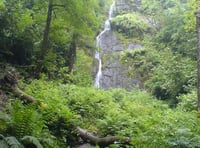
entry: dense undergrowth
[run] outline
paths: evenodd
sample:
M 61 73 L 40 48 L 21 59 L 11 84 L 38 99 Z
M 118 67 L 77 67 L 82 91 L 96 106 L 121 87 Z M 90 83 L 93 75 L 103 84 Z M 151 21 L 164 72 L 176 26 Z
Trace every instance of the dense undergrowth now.
M 199 133 L 200 133 L 198 113 L 194 110 L 187 111 L 188 109 L 186 105 L 180 103 L 176 109 L 169 108 L 167 104 L 154 98 L 148 93 L 137 89 L 132 92 L 128 92 L 122 89 L 101 90 L 89 87 L 80 87 L 73 85 L 66 85 L 55 82 L 49 82 L 41 80 L 33 80 L 30 84 L 21 86 L 26 87 L 26 92 L 36 98 L 41 102 L 39 107 L 32 104 L 24 106 L 20 101 L 10 101 L 7 105 L 7 110 L 6 114 L 1 112 L 0 117 L 0 131 L 5 137 L 0 140 L 0 145 L 7 143 L 9 146 L 9 142 L 4 139 L 13 136 L 21 143 L 27 144 L 27 138 L 29 144 L 42 145 L 45 147 L 64 147 L 75 144 L 79 139 L 73 128 L 73 125 L 77 125 L 86 129 L 99 136 L 114 135 L 130 137 L 132 139 L 131 143 L 128 147 L 198 147 L 200 139 Z M 109 147 L 121 147 L 120 143 L 116 143 Z
M 90 75 L 91 71 L 92 62 L 93 45 L 89 45 L 91 39 L 80 39 L 76 53 L 77 55 L 76 63 L 72 72 L 67 72 L 69 67 L 64 49 L 68 51 L 71 40 L 71 34 L 67 32 L 70 41 L 66 42 L 64 38 L 65 34 L 58 36 L 53 31 L 51 43 L 53 50 L 47 55 L 45 64 L 46 68 L 39 76 L 39 80 L 32 79 L 35 73 L 34 68 L 38 50 L 37 41 L 34 45 L 24 42 L 17 42 L 20 36 L 16 36 L 13 27 L 8 23 L 3 24 L 1 34 L 4 38 L 3 43 L 5 42 L 5 51 L 12 51 L 12 47 L 18 45 L 15 42 L 22 44 L 19 49 L 30 49 L 26 46 L 32 45 L 34 49 L 31 64 L 28 71 L 23 66 L 19 68 L 27 81 L 25 83 L 21 82 L 20 85 L 26 92 L 36 98 L 40 103 L 27 105 L 20 101 L 12 95 L 8 94 L 9 98 L 5 110 L 0 112 L 0 147 L 15 147 L 60 148 L 76 146 L 81 141 L 79 136 L 74 128 L 75 124 L 101 137 L 109 135 L 116 135 L 120 137 L 129 137 L 132 139 L 130 145 L 123 145 L 118 143 L 108 146 L 112 148 L 123 147 L 137 147 L 148 148 L 167 147 L 182 148 L 187 147 L 196 148 L 200 147 L 200 114 L 196 110 L 197 103 L 196 88 L 196 70 L 195 47 L 197 41 L 195 35 L 193 9 L 191 2 L 170 0 L 162 1 L 157 1 L 143 0 L 140 12 L 129 12 L 118 13 L 111 23 L 113 30 L 119 33 L 125 44 L 126 40 L 141 43 L 142 47 L 132 50 L 126 50 L 120 53 L 120 62 L 128 67 L 127 73 L 132 77 L 136 77 L 140 79 L 144 86 L 143 90 L 136 88 L 131 91 L 127 91 L 123 89 L 112 89 L 106 90 L 96 89 L 92 87 L 92 79 Z M 12 34 L 15 45 L 9 44 L 10 38 L 6 33 L 8 29 Z M 2 52 L 0 57 L 9 61 L 7 54 L 11 52 Z M 10 61 L 23 60 L 23 54 L 18 55 L 14 53 L 16 59 Z M 108 7 L 107 1 L 98 1 L 101 7 Z M 99 16 L 103 19 L 104 8 Z M 56 43 L 62 38 L 63 45 Z M 24 59 L 31 59 L 27 54 Z M 42 40 L 38 36 L 35 41 Z M 21 40 L 26 41 L 23 37 Z M 21 13 L 17 18 L 21 17 Z M 10 14 L 8 18 L 12 18 Z

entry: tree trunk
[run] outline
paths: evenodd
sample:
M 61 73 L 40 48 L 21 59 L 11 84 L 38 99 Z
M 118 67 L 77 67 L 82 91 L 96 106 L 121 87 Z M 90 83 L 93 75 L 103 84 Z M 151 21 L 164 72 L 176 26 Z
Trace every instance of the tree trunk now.
M 74 65 L 76 61 L 76 46 L 77 34 L 74 33 L 72 38 L 72 42 L 71 42 L 68 54 L 68 58 L 69 70 L 68 71 L 69 73 L 73 73 Z
M 198 96 L 197 94 L 198 98 L 198 103 L 197 107 L 199 111 L 200 109 L 200 7 L 198 7 L 196 14 L 196 20 L 197 26 L 196 24 L 197 30 L 197 37 L 198 41 L 197 48 L 197 61 L 198 71 L 197 86 L 198 84 L 197 89 L 198 93 L 197 91 Z M 198 3 L 199 0 L 197 0 Z
M 44 32 L 43 37 L 41 48 L 41 51 L 39 61 L 37 68 L 37 72 L 40 73 L 42 69 L 42 65 L 44 58 L 47 55 L 48 51 L 48 42 L 49 38 L 50 26 L 52 17 L 53 5 L 53 0 L 49 0 L 48 10 L 47 15 L 46 24 Z

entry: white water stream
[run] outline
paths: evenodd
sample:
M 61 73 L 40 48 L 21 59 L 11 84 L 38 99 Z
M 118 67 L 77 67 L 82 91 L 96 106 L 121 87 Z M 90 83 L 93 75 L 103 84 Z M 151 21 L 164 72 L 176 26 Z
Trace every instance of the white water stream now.
M 110 30 L 111 29 L 110 20 L 112 19 L 112 15 L 114 10 L 115 3 L 114 1 L 110 7 L 108 15 L 108 19 L 105 22 L 104 30 L 101 32 L 100 33 L 96 38 L 96 45 L 98 50 L 95 54 L 95 58 L 97 59 L 99 63 L 97 75 L 96 74 L 94 85 L 95 87 L 99 88 L 101 87 L 101 83 L 100 83 L 102 76 L 102 69 L 101 50 L 100 52 L 101 44 L 102 36 L 105 32 Z

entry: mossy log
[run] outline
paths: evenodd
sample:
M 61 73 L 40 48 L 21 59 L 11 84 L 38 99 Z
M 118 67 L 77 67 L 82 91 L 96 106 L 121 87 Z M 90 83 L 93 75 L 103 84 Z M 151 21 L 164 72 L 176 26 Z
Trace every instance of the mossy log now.
M 10 89 L 13 94 L 17 97 L 21 99 L 27 103 L 35 103 L 37 102 L 35 98 L 27 94 L 18 87 L 17 77 L 16 76 L 14 72 L 12 71 L 7 71 L 4 75 L 0 80 L 0 84 L 3 85 L 3 88 Z
M 91 144 L 95 145 L 99 145 L 101 147 L 105 147 L 116 142 L 122 143 L 125 144 L 129 144 L 131 142 L 130 138 L 127 137 L 123 138 L 116 136 L 109 136 L 100 138 L 94 135 L 86 130 L 81 128 L 78 126 L 76 126 L 76 129 L 80 137 L 85 141 Z
M 36 99 L 31 96 L 27 94 L 23 91 L 20 89 L 19 88 L 17 84 L 16 84 L 12 86 L 11 87 L 12 91 L 14 95 L 15 95 L 19 98 L 23 100 L 28 103 L 36 103 L 37 102 Z

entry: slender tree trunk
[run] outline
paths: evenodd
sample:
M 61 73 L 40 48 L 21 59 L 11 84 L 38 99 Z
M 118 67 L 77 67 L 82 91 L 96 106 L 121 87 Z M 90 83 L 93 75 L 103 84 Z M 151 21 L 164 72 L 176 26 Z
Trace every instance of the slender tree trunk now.
M 50 27 L 52 15 L 53 5 L 53 0 L 49 0 L 49 2 L 47 16 L 46 24 L 43 36 L 43 39 L 41 49 L 41 54 L 42 60 L 47 53 L 48 51 L 48 45 L 47 47 L 49 38 Z
M 198 93 L 197 91 L 198 95 L 198 103 L 197 107 L 199 111 L 200 109 L 200 7 L 197 8 L 196 16 L 196 20 L 197 26 L 196 24 L 197 30 L 197 37 L 198 41 L 197 48 L 197 59 L 198 73 L 198 78 L 197 82 L 198 84 L 197 89 L 198 87 Z M 198 2 L 199 0 L 196 1 Z
M 53 5 L 53 0 L 49 0 L 48 10 L 47 15 L 46 24 L 44 32 L 43 37 L 41 48 L 40 58 L 39 61 L 40 59 L 37 69 L 38 73 L 40 73 L 42 69 L 42 64 L 44 59 L 48 52 L 48 42 L 49 38 L 50 26 L 52 17 Z
M 76 45 L 77 35 L 78 34 L 74 33 L 72 39 L 72 41 L 70 45 L 68 56 L 69 66 L 69 70 L 68 71 L 69 73 L 73 73 L 74 65 L 76 61 Z

